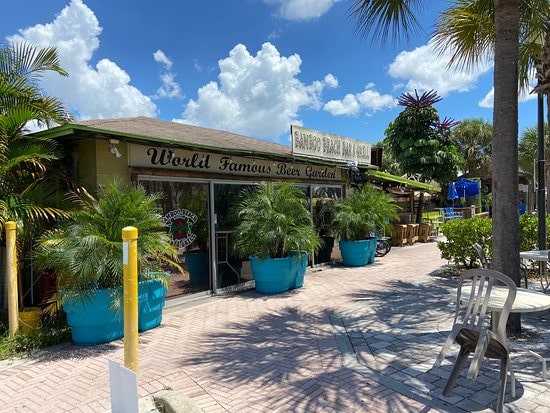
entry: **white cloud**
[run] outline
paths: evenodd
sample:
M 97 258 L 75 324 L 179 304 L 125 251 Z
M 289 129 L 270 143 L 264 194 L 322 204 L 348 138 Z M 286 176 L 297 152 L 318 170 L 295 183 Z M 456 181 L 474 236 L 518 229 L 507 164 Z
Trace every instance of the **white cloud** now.
M 159 49 L 153 55 L 155 61 L 163 66 L 166 71 L 160 75 L 161 85 L 157 90 L 153 98 L 157 99 L 164 98 L 182 98 L 181 89 L 180 85 L 175 81 L 175 74 L 170 71 L 173 63 L 172 60 L 167 57 L 163 51 Z
M 77 113 L 77 117 L 82 119 L 114 117 L 126 117 L 142 115 L 155 117 L 157 109 L 152 100 L 130 84 L 130 75 L 109 59 L 101 59 L 93 68 L 90 63 L 94 52 L 99 48 L 99 36 L 102 30 L 94 13 L 80 0 L 72 0 L 51 23 L 41 24 L 22 30 L 18 34 L 8 38 L 9 42 L 28 41 L 42 47 L 56 46 L 62 66 L 70 75 L 65 78 L 51 74 L 44 77 L 42 84 L 47 93 L 57 97 Z
M 298 112 L 303 107 L 317 108 L 321 107 L 320 96 L 325 87 L 334 87 L 338 80 L 332 75 L 327 75 L 323 81 L 315 81 L 305 86 L 297 77 L 300 72 L 301 58 L 296 54 L 286 57 L 281 55 L 274 45 L 266 41 L 256 56 L 252 56 L 244 45 L 238 44 L 229 53 L 229 57 L 222 59 L 218 62 L 220 71 L 217 82 L 213 81 L 198 89 L 198 98 L 189 100 L 184 112 L 182 122 L 265 137 L 277 137 L 288 130 L 290 123 L 299 123 Z
M 339 83 L 337 78 L 333 75 L 331 74 L 327 74 L 324 79 L 325 84 L 330 88 L 334 88 L 338 87 Z
M 485 59 L 485 62 L 470 70 L 463 69 L 456 67 L 447 68 L 451 55 L 451 51 L 447 49 L 440 54 L 431 41 L 427 44 L 410 51 L 404 51 L 398 54 L 389 67 L 388 73 L 394 78 L 406 81 L 406 88 L 410 91 L 416 89 L 420 91 L 435 90 L 442 98 L 453 92 L 467 92 L 474 88 L 479 77 L 491 69 L 490 59 Z
M 478 102 L 478 105 L 483 108 L 493 108 L 494 96 L 494 88 L 490 88 L 492 89 L 486 94 L 482 100 Z
M 371 83 L 366 86 L 364 91 L 356 94 L 348 94 L 341 100 L 331 100 L 324 105 L 323 109 L 335 116 L 346 115 L 355 115 L 364 110 L 369 114 L 385 108 L 390 108 L 397 105 L 396 99 L 390 95 L 383 95 L 373 89 L 375 85 Z
M 478 102 L 478 106 L 483 108 L 487 108 L 491 109 L 494 105 L 494 86 L 483 98 L 483 99 Z M 529 91 L 533 89 L 536 86 L 532 86 L 528 88 L 530 89 L 519 93 L 518 102 L 521 103 L 536 99 L 538 95 L 534 94 L 530 94 Z
M 153 55 L 155 61 L 163 65 L 168 72 L 171 68 L 173 64 L 172 60 L 168 58 L 164 52 L 162 50 L 158 49 Z
M 336 3 L 341 0 L 264 0 L 264 3 L 270 5 L 274 5 L 278 7 L 278 13 L 282 18 L 290 20 L 308 20 L 321 17 L 323 15 Z

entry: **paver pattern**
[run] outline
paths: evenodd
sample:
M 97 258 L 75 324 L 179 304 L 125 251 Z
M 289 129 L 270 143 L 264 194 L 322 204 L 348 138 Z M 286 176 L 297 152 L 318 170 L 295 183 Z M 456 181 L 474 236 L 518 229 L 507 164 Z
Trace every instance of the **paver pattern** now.
M 229 296 L 214 297 L 166 309 L 161 327 L 140 334 L 138 383 L 140 397 L 168 388 L 182 391 L 207 412 L 444 412 L 493 411 L 499 367 L 488 361 L 483 365 L 476 383 L 461 376 L 451 397 L 443 397 L 441 392 L 452 365 L 452 355 L 438 370 L 431 367 L 451 326 L 453 308 L 450 291 L 456 284 L 454 277 L 441 277 L 441 269 L 448 263 L 442 259 L 434 242 L 397 248 L 371 265 L 359 268 L 337 266 L 307 274 L 304 288 L 274 296 L 262 296 L 250 291 Z M 110 409 L 108 359 L 123 363 L 123 342 L 119 341 L 94 347 L 80 347 L 67 344 L 48 349 L 22 360 L 0 362 L 0 412 L 102 412 Z M 518 354 L 512 359 L 516 372 L 516 398 L 512 401 L 508 390 L 506 412 L 550 412 L 550 380 L 542 381 L 540 361 Z M 531 336 L 521 343 L 550 357 L 550 317 L 548 311 L 522 317 L 523 324 Z

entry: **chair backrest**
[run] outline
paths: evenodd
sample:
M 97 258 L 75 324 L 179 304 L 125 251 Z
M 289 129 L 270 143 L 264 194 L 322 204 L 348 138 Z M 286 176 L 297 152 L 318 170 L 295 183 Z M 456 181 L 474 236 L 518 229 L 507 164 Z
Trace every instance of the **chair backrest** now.
M 488 312 L 498 312 L 499 315 L 497 327 L 493 326 L 493 330 L 502 341 L 507 343 L 506 332 L 506 324 L 517 290 L 514 281 L 508 276 L 495 270 L 487 269 L 475 269 L 464 271 L 460 277 L 458 283 L 456 308 L 455 317 L 455 323 L 459 322 L 466 328 L 479 331 L 488 327 L 489 323 Z M 462 318 L 460 322 L 458 319 L 460 314 Z
M 491 268 L 491 264 L 489 260 L 487 258 L 481 245 L 475 242 L 472 246 L 476 252 L 482 266 L 482 268 L 489 269 Z

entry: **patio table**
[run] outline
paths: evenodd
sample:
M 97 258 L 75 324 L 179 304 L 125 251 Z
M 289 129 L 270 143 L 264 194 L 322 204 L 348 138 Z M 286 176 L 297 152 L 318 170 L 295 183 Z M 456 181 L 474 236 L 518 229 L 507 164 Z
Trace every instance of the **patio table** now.
M 550 309 L 550 296 L 546 294 L 523 288 L 516 288 L 516 296 L 511 309 L 510 313 L 525 313 L 542 311 Z M 508 289 L 504 287 L 494 286 L 493 285 L 487 308 L 491 311 L 492 326 L 494 329 L 498 325 L 499 311 L 494 311 L 502 308 L 506 299 Z M 547 371 L 547 359 L 541 355 L 531 350 L 522 347 L 514 342 L 510 342 L 510 348 L 519 351 L 526 352 L 541 361 L 542 365 L 542 378 L 546 381 Z M 468 303 L 471 291 L 471 287 L 466 286 L 462 288 L 461 297 L 461 301 Z M 455 298 L 457 290 L 455 288 L 454 293 Z
M 540 263 L 539 268 L 539 273 L 541 285 L 543 291 L 547 291 L 550 286 L 550 281 L 548 277 L 548 274 L 545 263 L 549 261 L 549 256 L 550 250 L 532 250 L 528 251 L 524 251 L 520 252 L 520 258 L 524 260 L 537 261 Z

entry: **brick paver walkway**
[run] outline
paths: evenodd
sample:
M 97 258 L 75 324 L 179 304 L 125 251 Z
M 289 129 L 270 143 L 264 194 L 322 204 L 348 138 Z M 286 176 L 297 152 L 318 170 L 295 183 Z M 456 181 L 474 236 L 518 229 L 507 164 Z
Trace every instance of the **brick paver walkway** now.
M 333 267 L 307 275 L 304 288 L 275 296 L 261 296 L 252 291 L 225 297 L 213 297 L 186 305 L 166 309 L 162 326 L 140 335 L 139 394 L 144 396 L 166 388 L 177 389 L 189 396 L 206 412 L 337 412 L 441 412 L 490 411 L 494 404 L 498 367 L 489 363 L 483 367 L 476 383 L 461 376 L 452 396 L 446 398 L 440 395 L 452 363 L 448 360 L 440 369 L 432 370 L 431 366 L 449 330 L 452 312 L 450 291 L 455 284 L 454 279 L 436 276 L 446 261 L 441 260 L 435 243 L 396 248 L 372 265 L 360 268 Z M 94 347 L 60 346 L 43 351 L 25 360 L 0 363 L 0 412 L 102 412 L 110 409 L 108 373 L 108 359 L 123 362 L 123 343 L 118 341 Z M 509 411 L 528 412 L 550 412 L 550 381 L 541 380 L 541 366 L 534 359 L 522 356 L 514 359 L 514 366 L 518 372 L 516 400 L 507 399 L 506 407 Z M 537 329 L 527 344 L 540 352 L 547 353 L 550 327 L 548 311 L 523 319 L 529 331 Z

